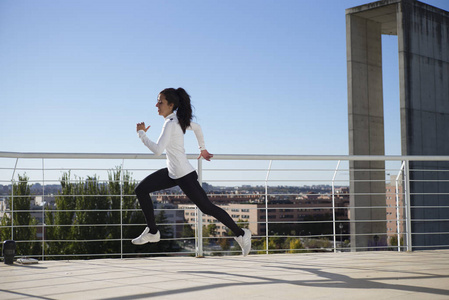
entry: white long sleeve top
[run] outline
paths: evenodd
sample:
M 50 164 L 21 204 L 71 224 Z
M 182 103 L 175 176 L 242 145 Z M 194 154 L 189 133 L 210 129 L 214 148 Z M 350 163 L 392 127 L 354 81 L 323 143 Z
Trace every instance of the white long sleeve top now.
M 142 142 L 156 155 L 161 155 L 165 150 L 167 158 L 167 166 L 170 178 L 177 179 L 182 177 L 196 170 L 189 162 L 186 156 L 184 145 L 184 134 L 175 113 L 172 113 L 166 117 L 161 133 L 157 142 L 154 142 L 149 139 L 144 130 L 139 130 L 138 135 Z M 206 150 L 202 130 L 199 124 L 191 122 L 187 130 L 193 130 L 197 139 L 200 150 Z

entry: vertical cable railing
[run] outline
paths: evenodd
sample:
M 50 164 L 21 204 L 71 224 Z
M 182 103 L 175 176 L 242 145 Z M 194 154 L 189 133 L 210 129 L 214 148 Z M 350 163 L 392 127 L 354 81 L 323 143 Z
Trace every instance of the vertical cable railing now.
M 402 180 L 402 175 L 404 170 L 405 164 L 405 162 L 402 162 L 401 167 L 396 178 L 395 183 L 395 190 L 396 210 L 396 216 L 397 236 L 398 246 L 397 248 L 399 253 L 401 250 L 401 227 L 400 229 L 401 221 L 401 216 L 400 212 L 401 210 L 401 206 L 399 200 L 399 180 L 403 181 Z M 401 184 L 403 186 L 404 186 L 402 182 Z M 405 197 L 400 197 L 403 198 Z
M 339 160 L 336 167 L 332 180 L 332 212 L 333 232 L 333 243 L 334 253 L 338 252 L 337 251 L 336 242 L 336 226 L 335 207 L 335 180 L 340 164 L 341 161 Z
M 124 175 L 124 159 L 122 159 L 122 161 L 120 169 L 120 250 L 121 248 L 120 254 L 120 258 L 123 258 L 123 195 Z
M 196 239 L 196 256 L 198 257 L 202 257 L 204 256 L 203 249 L 203 214 L 199 208 L 198 210 L 198 207 L 195 208 L 197 220 L 196 233 L 197 238 Z M 198 180 L 201 187 L 203 183 L 202 161 L 202 158 L 198 159 Z
M 42 158 L 42 260 L 46 259 L 45 258 L 45 169 L 44 158 Z
M 268 203 L 268 182 L 272 164 L 272 160 L 270 160 L 265 180 L 265 232 L 266 250 L 265 248 L 266 254 L 269 254 L 269 222 Z
M 14 240 L 14 181 L 15 183 L 14 178 L 17 167 L 18 162 L 19 158 L 16 158 L 15 167 L 14 165 L 13 173 L 11 179 L 11 240 Z
M 412 241 L 411 220 L 411 206 L 410 199 L 411 201 L 410 192 L 410 161 L 406 159 L 404 167 L 404 189 L 405 203 L 406 214 L 405 218 L 406 222 L 406 245 L 407 251 L 412 251 Z

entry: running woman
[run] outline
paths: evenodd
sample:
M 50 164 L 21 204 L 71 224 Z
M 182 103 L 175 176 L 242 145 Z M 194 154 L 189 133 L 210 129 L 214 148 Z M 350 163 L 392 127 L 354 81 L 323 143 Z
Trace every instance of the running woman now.
M 144 122 L 137 124 L 137 133 L 142 142 L 156 155 L 161 155 L 165 150 L 167 158 L 167 167 L 154 172 L 141 181 L 136 188 L 135 192 L 146 220 L 147 226 L 139 237 L 132 240 L 133 244 L 140 245 L 148 243 L 155 243 L 160 241 L 160 232 L 155 222 L 154 210 L 152 200 L 149 194 L 156 191 L 179 186 L 188 198 L 204 213 L 212 216 L 229 228 L 235 235 L 235 239 L 242 249 L 243 256 L 248 255 L 251 249 L 251 230 L 239 227 L 225 211 L 212 203 L 198 181 L 197 173 L 186 157 L 184 146 L 184 135 L 187 130 L 193 130 L 197 139 L 201 153 L 197 159 L 205 158 L 208 162 L 214 156 L 206 150 L 201 128 L 199 124 L 192 122 L 192 110 L 190 96 L 183 88 L 167 88 L 159 93 L 156 105 L 158 112 L 165 120 L 162 131 L 157 142 L 150 140 L 146 134 L 150 126 L 146 127 Z

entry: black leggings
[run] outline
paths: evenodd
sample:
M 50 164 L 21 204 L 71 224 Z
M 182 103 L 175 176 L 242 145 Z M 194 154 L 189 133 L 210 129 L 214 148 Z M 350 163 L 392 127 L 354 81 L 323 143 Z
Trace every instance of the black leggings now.
M 158 229 L 155 220 L 152 200 L 149 194 L 156 191 L 173 187 L 178 185 L 185 194 L 203 213 L 214 217 L 230 229 L 231 229 L 236 236 L 244 235 L 243 231 L 224 210 L 215 205 L 210 201 L 205 192 L 198 182 L 198 174 L 194 171 L 178 179 L 173 179 L 168 176 L 168 169 L 164 168 L 155 172 L 148 176 L 139 183 L 135 190 L 136 194 L 150 230 L 152 234 L 156 233 Z

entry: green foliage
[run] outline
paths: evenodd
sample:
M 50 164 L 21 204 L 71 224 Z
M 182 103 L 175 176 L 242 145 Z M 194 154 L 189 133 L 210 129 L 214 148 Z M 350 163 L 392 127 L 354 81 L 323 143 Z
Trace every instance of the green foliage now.
M 29 179 L 25 173 L 22 177 L 19 173 L 18 178 L 18 182 L 13 182 L 12 194 L 8 201 L 8 207 L 14 211 L 11 215 L 5 214 L 1 221 L 1 226 L 6 226 L 0 232 L 0 237 L 2 241 L 12 239 L 17 240 L 16 249 L 16 255 L 22 255 L 26 256 L 37 255 L 41 254 L 41 246 L 36 236 L 37 232 L 36 228 L 37 220 L 31 216 L 31 197 L 30 186 L 28 183 Z M 14 229 L 13 235 L 11 231 L 11 225 Z
M 120 247 L 123 247 L 123 253 L 138 253 L 142 251 L 142 247 L 134 245 L 128 241 L 140 235 L 143 230 L 142 225 L 137 225 L 146 223 L 137 200 L 134 194 L 134 190 L 137 184 L 131 177 L 130 173 L 126 171 L 124 172 L 118 167 L 113 171 L 109 172 L 109 177 L 108 186 L 110 195 L 118 195 L 116 196 L 111 196 L 111 206 L 112 210 L 110 223 L 115 225 L 114 227 L 110 227 L 111 232 L 110 237 L 114 239 L 120 239 L 121 231 L 124 241 L 122 246 L 119 241 L 114 243 L 114 253 L 120 252 Z M 122 222 L 120 222 L 120 204 L 122 207 Z M 120 186 L 121 177 L 123 177 L 123 185 Z
M 148 244 L 144 246 L 133 245 L 130 240 L 141 234 L 145 220 L 134 194 L 136 183 L 128 172 L 123 172 L 120 167 L 109 172 L 107 183 L 101 182 L 97 176 L 89 176 L 85 179 L 71 179 L 70 173 L 64 173 L 61 179 L 61 191 L 55 199 L 56 211 L 48 210 L 46 215 L 47 235 L 46 251 L 47 255 L 73 255 L 73 258 L 89 258 L 103 256 L 113 253 L 118 254 L 123 250 L 123 254 L 130 253 L 169 252 L 174 250 L 174 243 L 170 238 L 174 236 L 171 227 L 162 225 L 159 227 L 163 240 L 156 244 Z M 156 223 L 161 224 L 167 223 L 167 218 L 163 211 L 156 216 Z
M 203 237 L 216 237 L 217 235 L 217 225 L 212 223 L 213 224 L 208 224 L 207 226 L 203 226 Z
M 398 246 L 398 242 L 397 235 L 396 235 L 389 237 L 389 242 L 390 246 L 394 246 L 396 247 Z M 404 246 L 404 239 L 402 235 L 400 238 L 400 246 Z
M 283 249 L 287 249 L 284 246 L 284 238 L 278 236 L 268 237 L 268 249 L 272 251 L 268 251 L 269 254 L 277 253 L 281 253 Z M 257 252 L 262 254 L 265 253 L 266 253 L 266 247 L 267 247 L 266 243 L 266 239 L 263 239 L 262 249 L 260 249 L 265 251 L 261 251 Z
M 215 237 L 217 236 L 217 225 L 212 223 L 213 224 L 210 224 L 203 226 L 203 237 L 206 245 L 213 245 L 216 241 Z
M 219 244 L 223 251 L 227 251 L 230 250 L 231 246 L 231 239 L 226 237 L 234 236 L 233 235 L 233 233 L 229 228 L 225 234 L 225 237 L 227 238 L 223 238 L 219 239 Z
M 80 185 L 72 182 L 70 176 L 70 172 L 63 174 L 60 181 L 61 185 L 61 190 L 58 196 L 55 197 L 55 204 L 57 209 L 56 213 L 48 209 L 45 216 L 46 220 L 45 222 L 48 226 L 46 232 L 46 239 L 50 241 L 46 246 L 46 253 L 50 255 L 57 255 L 70 254 L 74 253 L 70 243 L 64 242 L 58 242 L 61 240 L 73 240 L 74 238 L 72 231 L 73 219 L 74 221 L 77 198 L 76 196 L 80 193 Z
M 281 253 L 297 253 L 304 252 L 304 246 L 302 242 L 299 238 L 289 237 L 287 238 L 279 236 L 273 236 L 268 238 L 268 254 Z M 255 250 L 260 250 L 256 253 L 261 254 L 266 254 L 266 238 L 260 238 L 258 239 L 254 239 L 251 247 Z
M 227 251 L 229 250 L 231 245 L 230 240 L 229 238 L 223 238 L 219 239 L 219 244 L 221 248 L 223 251 Z
M 181 232 L 181 237 L 186 238 L 190 238 L 195 237 L 195 232 L 191 225 L 189 224 L 184 224 L 182 234 Z
M 332 247 L 332 243 L 330 240 L 323 238 L 318 238 L 320 239 L 314 238 L 304 239 L 304 247 L 311 251 L 316 252 L 324 251 Z
M 46 215 L 47 233 L 47 239 L 48 241 L 46 251 L 47 255 L 55 255 L 107 253 L 107 245 L 103 242 L 89 242 L 93 240 L 104 239 L 108 236 L 109 232 L 107 225 L 109 216 L 107 211 L 110 207 L 110 201 L 107 196 L 108 192 L 106 185 L 99 183 L 97 176 L 89 177 L 84 181 L 81 179 L 71 180 L 70 173 L 64 173 L 61 179 L 61 190 L 59 194 L 55 199 L 56 211 L 48 210 Z
M 289 253 L 299 253 L 304 251 L 298 249 L 304 249 L 304 245 L 302 243 L 300 239 L 290 238 L 288 238 L 286 242 L 287 244 L 288 242 L 288 249 L 287 247 Z

